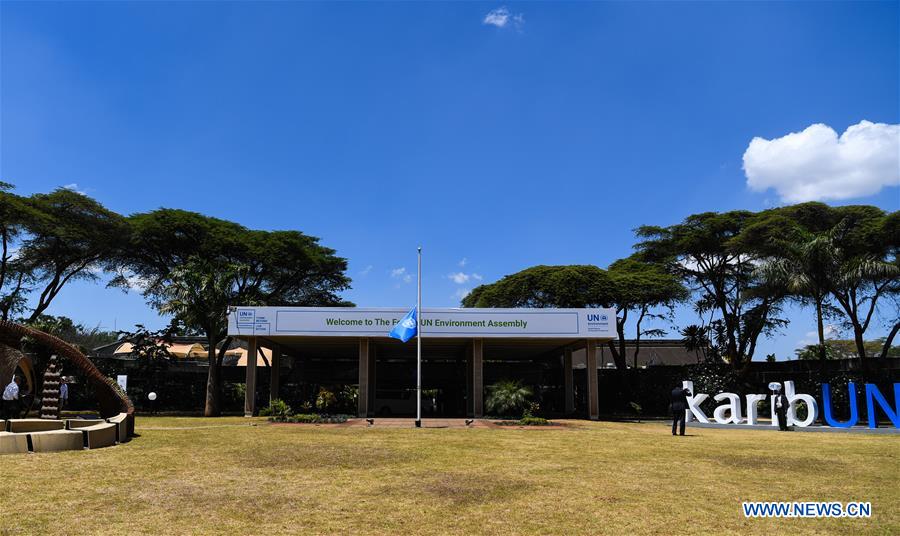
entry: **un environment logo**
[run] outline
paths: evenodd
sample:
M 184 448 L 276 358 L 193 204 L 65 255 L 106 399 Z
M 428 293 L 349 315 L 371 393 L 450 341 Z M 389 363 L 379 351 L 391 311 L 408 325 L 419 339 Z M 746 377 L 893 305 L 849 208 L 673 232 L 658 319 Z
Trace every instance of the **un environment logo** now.
M 408 329 L 416 328 L 415 327 L 416 324 L 414 320 L 410 318 L 405 318 L 401 323 L 402 326 Z

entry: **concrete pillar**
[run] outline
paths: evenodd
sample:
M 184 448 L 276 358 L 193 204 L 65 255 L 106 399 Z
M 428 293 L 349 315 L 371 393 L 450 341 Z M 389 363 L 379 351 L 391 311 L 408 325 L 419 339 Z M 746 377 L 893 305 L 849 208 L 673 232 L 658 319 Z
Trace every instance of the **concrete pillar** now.
M 375 406 L 376 390 L 376 380 L 377 368 L 376 364 L 377 360 L 377 348 L 375 344 L 370 343 L 369 352 L 369 361 L 368 372 L 369 376 L 368 385 L 368 411 L 369 415 L 373 416 L 377 410 Z
M 245 417 L 251 417 L 255 415 L 257 410 L 256 405 L 256 387 L 258 342 L 256 337 L 250 337 L 248 340 L 245 393 Z
M 565 414 L 574 414 L 575 408 L 573 372 L 572 349 L 567 347 L 564 351 L 563 364 L 564 388 Z
M 466 372 L 465 376 L 466 380 L 466 391 L 467 395 L 466 402 L 466 413 L 467 417 L 474 417 L 474 397 L 473 392 L 474 388 L 473 375 L 473 361 L 472 357 L 473 353 L 472 346 L 471 343 L 466 349 L 465 366 L 466 364 Z
M 366 338 L 359 338 L 358 383 L 358 416 L 363 418 L 369 416 L 369 379 L 370 373 L 369 369 L 370 361 L 369 351 L 370 341 Z
M 589 338 L 586 342 L 587 387 L 588 391 L 588 415 L 591 420 L 597 420 L 599 417 L 599 403 L 597 361 L 597 342 Z
M 274 400 L 280 398 L 280 369 L 282 353 L 280 345 L 273 345 L 272 352 L 272 358 L 270 364 L 270 403 Z
M 484 391 L 483 380 L 483 339 L 474 339 L 472 347 L 472 397 L 473 409 L 472 413 L 474 418 L 483 418 L 483 395 Z

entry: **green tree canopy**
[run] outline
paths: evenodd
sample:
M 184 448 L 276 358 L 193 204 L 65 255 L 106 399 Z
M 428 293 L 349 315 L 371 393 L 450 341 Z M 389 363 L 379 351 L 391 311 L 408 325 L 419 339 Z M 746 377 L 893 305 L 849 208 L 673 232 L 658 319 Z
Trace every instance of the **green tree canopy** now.
M 641 330 L 641 322 L 649 315 L 652 308 L 673 303 L 686 296 L 686 291 L 677 278 L 664 270 L 662 266 L 641 262 L 633 257 L 615 262 L 607 271 L 591 265 L 547 266 L 535 266 L 507 276 L 496 282 L 476 287 L 462 302 L 463 307 L 515 307 L 558 308 L 613 307 L 617 312 L 618 346 L 610 344 L 614 359 L 619 369 L 625 369 L 625 325 L 630 311 L 636 311 L 639 316 L 636 321 L 637 341 L 643 335 L 658 335 L 656 331 L 649 332 Z M 639 350 L 636 345 L 635 361 Z
M 900 270 L 897 259 L 897 252 L 900 245 L 900 212 L 887 213 L 874 206 L 831 207 L 821 203 L 806 203 L 759 212 L 735 240 L 744 250 L 751 251 L 766 259 L 758 273 L 766 282 L 783 284 L 784 290 L 793 297 L 809 300 L 816 306 L 820 337 L 820 350 L 823 360 L 825 349 L 823 340 L 822 318 L 830 311 L 829 302 L 833 300 L 844 319 L 845 326 L 853 331 L 858 357 L 867 358 L 865 334 L 880 311 L 886 315 L 886 322 L 890 333 L 885 351 L 900 327 L 897 298 L 900 287 Z
M 635 341 L 632 366 L 637 367 L 641 336 L 664 336 L 666 331 L 658 329 L 647 330 L 642 328 L 644 321 L 653 318 L 660 318 L 665 315 L 653 311 L 662 306 L 669 312 L 674 304 L 687 299 L 689 293 L 678 277 L 667 271 L 662 264 L 644 262 L 633 256 L 628 258 L 618 260 L 610 265 L 607 272 L 612 282 L 612 304 L 616 309 L 618 341 L 619 348 L 610 345 L 615 362 L 625 361 L 625 326 L 630 312 L 636 313 L 635 326 Z
M 695 309 L 715 336 L 717 352 L 736 368 L 742 367 L 752 359 L 759 336 L 772 331 L 787 322 L 777 317 L 784 296 L 776 293 L 766 294 L 758 286 L 754 268 L 761 256 L 755 248 L 738 240 L 741 235 L 753 221 L 754 214 L 748 211 L 732 211 L 723 213 L 709 212 L 690 216 L 680 223 L 668 227 L 644 226 L 637 229 L 637 236 L 643 240 L 637 245 L 639 259 L 666 265 L 667 270 L 687 283 L 695 297 Z M 747 292 L 755 287 L 756 293 Z
M 11 222 L 2 224 L 7 239 L 18 239 L 14 260 L 8 250 L 8 242 L 5 246 L 3 269 L 8 271 L 4 273 L 4 315 L 25 308 L 25 298 L 31 290 L 37 292 L 37 299 L 25 320 L 33 321 L 43 313 L 68 282 L 75 280 L 97 280 L 101 272 L 112 267 L 116 252 L 127 235 L 127 227 L 123 218 L 86 195 L 66 189 L 58 189 L 48 194 L 35 194 L 27 198 L 18 197 L 4 191 L 0 202 L 6 215 L 12 214 Z
M 162 209 L 129 217 L 131 226 L 130 243 L 119 255 L 119 272 L 115 284 L 139 289 L 150 304 L 162 313 L 182 322 L 187 328 L 202 331 L 207 337 L 209 346 L 206 415 L 216 415 L 220 413 L 221 387 L 220 366 L 230 341 L 226 336 L 228 307 L 234 305 L 334 306 L 351 304 L 341 299 L 339 293 L 349 287 L 350 280 L 345 274 L 347 263 L 330 248 L 320 245 L 318 239 L 296 231 L 263 231 L 249 230 L 235 223 L 182 210 Z
M 476 288 L 462 300 L 462 306 L 467 307 L 581 308 L 588 307 L 605 307 L 612 302 L 613 292 L 611 279 L 605 271 L 595 266 L 588 265 L 552 266 L 538 265 L 504 277 L 495 283 L 482 285 Z
M 27 226 L 34 217 L 34 213 L 27 204 L 27 200 L 11 192 L 13 185 L 0 181 L 0 318 L 6 320 L 24 310 L 26 298 L 31 281 L 30 274 L 23 270 L 18 259 L 18 253 L 19 241 L 26 231 Z

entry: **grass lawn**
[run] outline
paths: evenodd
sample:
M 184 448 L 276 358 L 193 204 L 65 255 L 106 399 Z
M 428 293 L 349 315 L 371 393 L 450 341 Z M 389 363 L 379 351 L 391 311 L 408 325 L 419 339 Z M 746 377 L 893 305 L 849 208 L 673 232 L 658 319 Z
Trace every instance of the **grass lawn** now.
M 310 533 L 446 534 L 451 533 L 665 534 L 684 533 L 900 533 L 900 436 L 770 432 L 689 428 L 690 437 L 673 438 L 665 425 L 573 422 L 571 427 L 551 429 L 400 429 L 267 424 L 262 420 L 192 418 L 138 417 L 136 438 L 126 445 L 92 451 L 0 456 L 0 534 L 69 533 L 219 533 L 223 534 Z M 873 510 L 871 519 L 744 519 L 740 505 L 745 500 L 808 501 L 871 501 Z

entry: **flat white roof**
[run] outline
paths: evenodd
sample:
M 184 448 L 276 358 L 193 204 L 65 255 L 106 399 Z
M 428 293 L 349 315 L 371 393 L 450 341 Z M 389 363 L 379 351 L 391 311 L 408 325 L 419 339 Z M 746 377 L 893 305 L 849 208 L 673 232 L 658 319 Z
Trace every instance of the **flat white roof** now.
M 423 338 L 512 338 L 571 339 L 576 338 L 609 339 L 615 337 L 615 312 L 611 309 L 579 309 L 423 308 L 419 315 Z M 234 306 L 229 311 L 228 335 L 238 337 L 264 336 L 273 337 L 316 337 L 386 337 L 395 324 L 407 313 L 408 309 L 394 308 L 298 307 L 256 307 Z

